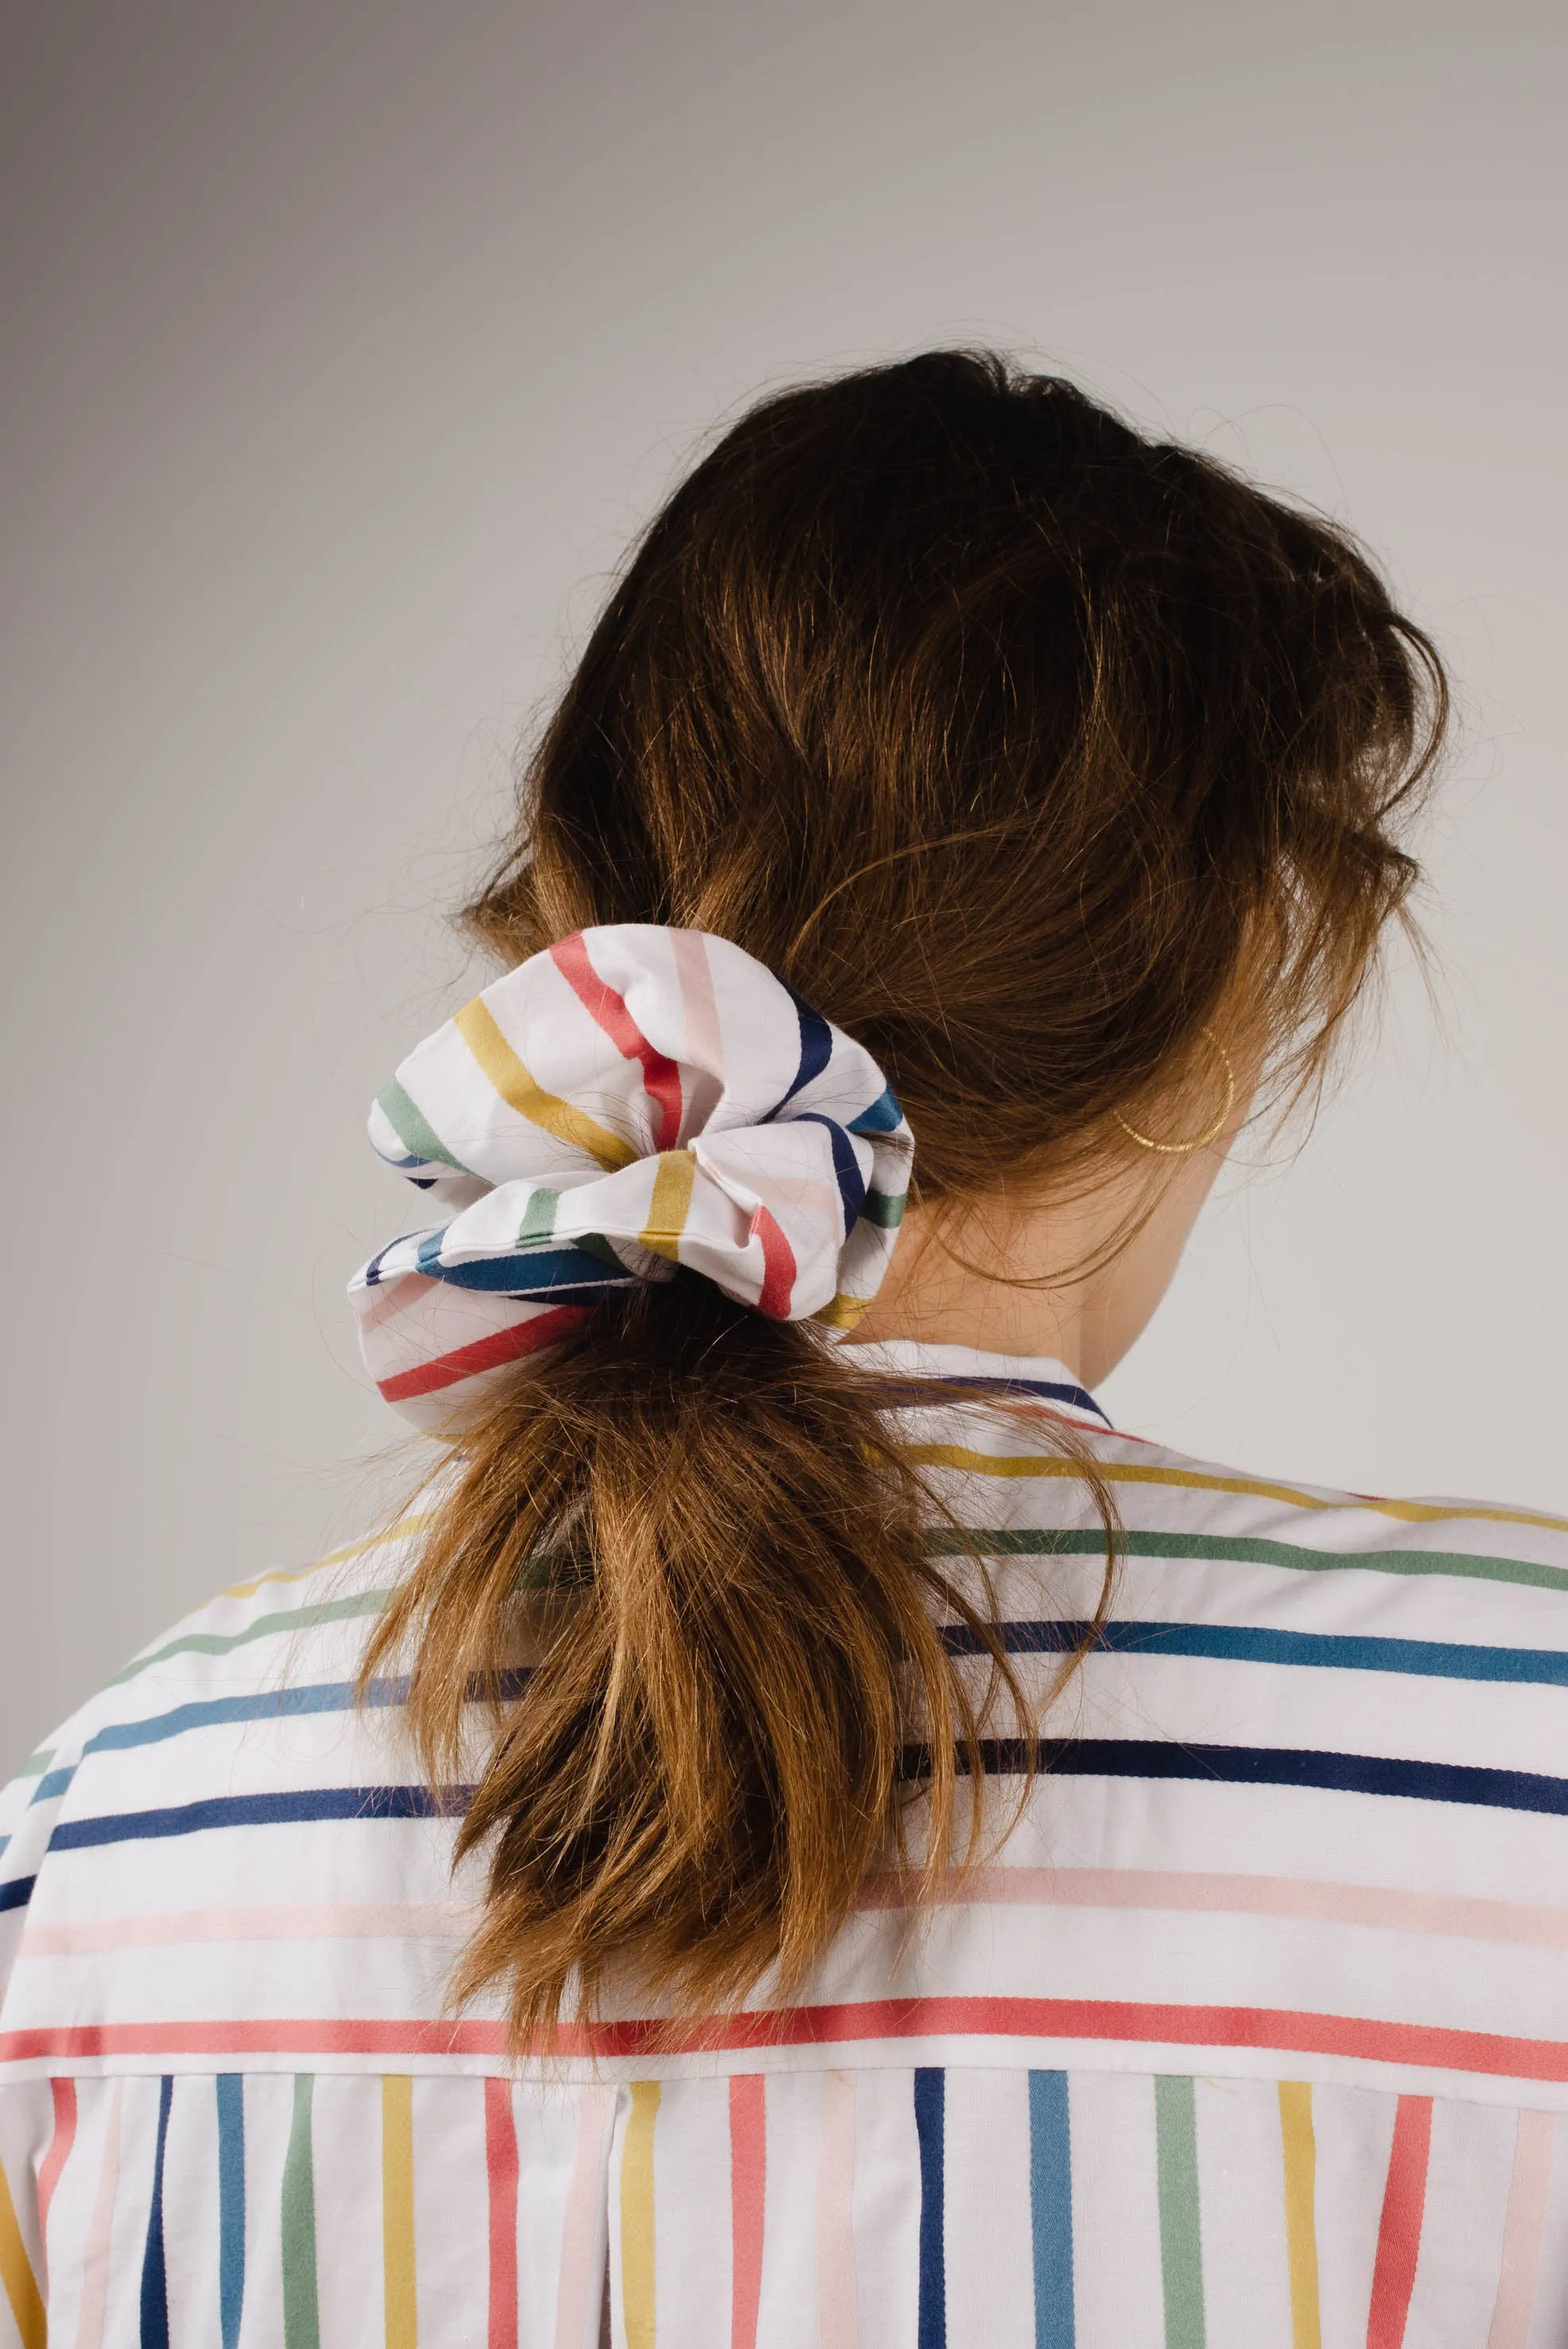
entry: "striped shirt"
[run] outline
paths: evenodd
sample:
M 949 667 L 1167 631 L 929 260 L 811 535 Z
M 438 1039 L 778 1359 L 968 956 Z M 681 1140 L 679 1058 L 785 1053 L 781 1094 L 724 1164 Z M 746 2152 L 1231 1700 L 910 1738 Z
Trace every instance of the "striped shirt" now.
M 411 1521 L 350 1553 L 229 1591 L 140 1655 L 16 1778 L 0 1811 L 0 2339 L 36 2344 L 389 2349 L 593 2349 L 602 2335 L 634 2349 L 1547 2349 L 1568 2336 L 1568 1524 L 1523 1509 L 1349 1495 L 1207 1465 L 1113 1433 L 1060 1364 L 896 1345 L 866 1350 L 884 1369 L 993 1379 L 1008 1405 L 911 1403 L 898 1432 L 992 1567 L 1006 1644 L 1043 1693 L 1096 1607 L 1104 1548 L 1092 1506 L 1039 1413 L 1086 1430 L 1127 1527 L 1112 1623 L 1042 1726 L 1048 1765 L 1006 1838 L 922 1917 L 903 1878 L 877 1875 L 802 2004 L 703 2018 L 654 2053 L 643 2014 L 565 2033 L 549 2063 L 510 2064 L 495 2010 L 447 2011 L 442 1992 L 482 1884 L 452 1866 L 452 1819 L 411 1772 L 394 1698 L 357 1712 L 351 1686 L 365 1634 L 420 1530 Z M 964 1542 L 934 1517 L 930 1541 L 961 1577 Z

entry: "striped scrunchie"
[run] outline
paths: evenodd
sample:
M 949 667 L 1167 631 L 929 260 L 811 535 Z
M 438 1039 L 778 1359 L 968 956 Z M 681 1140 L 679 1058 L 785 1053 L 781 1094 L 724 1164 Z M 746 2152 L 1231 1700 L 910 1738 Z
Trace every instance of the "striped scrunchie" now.
M 724 938 L 693 930 L 627 925 L 590 928 L 559 941 L 494 982 L 408 1056 L 371 1112 L 370 1136 L 379 1154 L 432 1197 L 447 1219 L 383 1248 L 350 1284 L 367 1364 L 387 1401 L 424 1424 L 448 1420 L 488 1373 L 559 1339 L 608 1292 L 691 1268 L 763 1315 L 852 1328 L 880 1284 L 903 1213 L 914 1139 L 877 1062 L 760 963 Z

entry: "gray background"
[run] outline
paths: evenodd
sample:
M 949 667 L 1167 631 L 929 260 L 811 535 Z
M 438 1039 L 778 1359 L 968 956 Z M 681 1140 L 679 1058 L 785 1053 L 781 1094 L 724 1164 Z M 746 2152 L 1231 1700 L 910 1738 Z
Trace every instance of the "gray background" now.
M 34 2 L 0 17 L 5 845 L 6 1536 L 0 1631 L 0 1748 L 13 1759 L 131 1648 L 222 1583 L 348 1536 L 402 1467 L 357 1364 L 342 1283 L 406 1209 L 361 1138 L 370 1092 L 462 991 L 464 959 L 441 923 L 504 815 L 512 747 L 559 679 L 625 538 L 715 421 L 764 384 L 938 340 L 999 339 L 1354 521 L 1448 649 L 1464 684 L 1466 738 L 1428 840 L 1441 1021 L 1407 970 L 1397 971 L 1382 1035 L 1288 1169 L 1281 1154 L 1214 1206 L 1157 1327 L 1107 1392 L 1124 1423 L 1256 1468 L 1365 1486 L 1503 1495 L 1566 1510 L 1563 864 L 1564 57 L 1560 11 L 1542 5 L 1055 5 L 1042 0 L 505 7 L 472 0 L 261 0 L 254 5 Z

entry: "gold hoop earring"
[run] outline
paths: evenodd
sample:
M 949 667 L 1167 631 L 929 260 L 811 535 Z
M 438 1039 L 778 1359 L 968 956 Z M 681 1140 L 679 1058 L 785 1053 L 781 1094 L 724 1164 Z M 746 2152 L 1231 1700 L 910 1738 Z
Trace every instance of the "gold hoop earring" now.
M 1225 1101 L 1217 1117 L 1202 1134 L 1189 1141 L 1170 1142 L 1156 1140 L 1138 1132 L 1116 1112 L 1113 1112 L 1114 1120 L 1129 1140 L 1144 1150 L 1161 1154 L 1189 1154 L 1211 1143 L 1226 1128 L 1234 1107 L 1237 1090 L 1234 1068 L 1231 1056 L 1211 1028 L 1206 1024 L 1199 1030 L 1211 1044 L 1223 1063 L 1226 1085 Z

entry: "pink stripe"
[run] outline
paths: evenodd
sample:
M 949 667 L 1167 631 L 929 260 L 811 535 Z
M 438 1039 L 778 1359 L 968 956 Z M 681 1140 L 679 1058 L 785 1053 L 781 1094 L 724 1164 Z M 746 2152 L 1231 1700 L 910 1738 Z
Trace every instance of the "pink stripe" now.
M 376 1381 L 380 1394 L 389 1402 L 409 1400 L 441 1390 L 517 1360 L 558 1340 L 571 1328 L 589 1317 L 591 1307 L 563 1306 L 546 1309 L 523 1321 L 408 1371 Z
M 292 1940 L 371 1938 L 462 1940 L 473 1931 L 483 1911 L 479 1904 L 443 1902 L 232 1908 L 97 1920 L 29 1929 L 17 1959 L 65 1956 L 136 1947 L 173 1947 L 219 1941 Z
M 1555 2116 L 1549 2112 L 1524 2110 L 1518 2115 L 1515 2151 L 1505 2221 L 1500 2281 L 1486 2349 L 1527 2349 L 1535 2305 L 1538 2274 L 1544 2236 L 1553 2147 Z
M 123 2081 L 116 2079 L 110 2097 L 104 2156 L 82 2257 L 82 2274 L 77 2349 L 99 2349 L 103 2336 L 107 2306 L 110 2240 L 117 2195 Z
M 722 1091 L 724 1061 L 717 1003 L 706 947 L 701 932 L 676 928 L 669 933 L 681 997 L 684 1024 L 683 1053 L 687 1065 L 687 1105 L 682 1141 L 704 1127 Z
M 56 2078 L 50 2082 L 55 2123 L 51 2140 L 37 2176 L 38 2224 L 47 2275 L 47 2233 L 48 2213 L 59 2178 L 74 2142 L 78 2119 L 76 2082 L 70 2078 Z
M 517 2242 L 519 2154 L 510 2079 L 488 2076 L 483 2083 L 488 2216 L 488 2310 L 487 2349 L 518 2349 L 518 2271 Z
M 599 2340 L 606 2251 L 603 2193 L 615 2092 L 607 2087 L 587 2087 L 581 2092 L 576 2151 L 566 2199 L 560 2254 L 554 2349 L 594 2349 Z
M 853 2071 L 833 2070 L 823 2075 L 823 2111 L 816 2190 L 817 2349 L 857 2349 L 857 2276 L 852 2212 L 855 2159 L 857 2081 Z
M 1568 1909 L 1383 1888 L 1237 1874 L 1000 1867 L 954 1872 L 942 1885 L 942 1904 L 1091 1907 L 1261 1915 L 1568 1950 Z M 917 1872 L 889 1872 L 867 1878 L 857 1905 L 867 1910 L 917 1906 L 923 1879 Z
M 755 2349 L 760 2302 L 765 2204 L 766 2136 L 765 2076 L 757 2074 L 734 2075 L 729 2085 L 732 2225 L 732 2308 L 731 2349 Z
M 1401 2095 L 1398 2099 L 1375 2261 L 1366 2340 L 1368 2349 L 1402 2349 L 1417 2271 L 1424 2211 L 1432 2116 L 1431 2097 Z
M 763 1280 L 755 1309 L 766 1318 L 787 1319 L 796 1275 L 795 1260 L 786 1237 L 767 1206 L 759 1205 L 753 1218 L 751 1232 L 761 1243 L 763 1258 Z
M 1356 1885 L 1223 1873 L 1072 1868 L 981 1868 L 951 1874 L 942 1886 L 941 1905 L 1085 1907 L 1255 1915 L 1360 1926 L 1568 1951 L 1568 1909 Z M 168 1947 L 212 1941 L 376 1938 L 464 1939 L 483 1913 L 477 1903 L 428 1902 L 229 1908 L 29 1926 L 17 1961 L 141 1947 Z M 867 1878 L 857 1905 L 866 1911 L 917 1906 L 924 1880 L 918 1872 L 889 1872 Z
M 1568 2044 L 1459 2029 L 1300 2011 L 1151 2002 L 1013 1997 L 953 1996 L 873 2001 L 700 2017 L 680 2026 L 654 2019 L 564 2027 L 527 2053 L 541 2057 L 618 2059 L 950 2038 L 1076 2041 L 1185 2048 L 1224 2047 L 1311 2054 L 1513 2079 L 1568 2083 Z M 502 2022 L 311 2018 L 62 2026 L 0 2033 L 0 2062 L 72 2061 L 133 2056 L 182 2057 L 268 2054 L 420 2057 L 505 2056 L 511 2050 Z
M 659 1110 L 657 1149 L 661 1152 L 676 1148 L 680 1126 L 682 1103 L 680 1073 L 676 1064 L 655 1049 L 633 1019 L 623 997 L 605 982 L 594 969 L 581 932 L 556 942 L 548 949 L 550 957 L 590 1015 L 625 1059 L 638 1061 L 642 1067 L 644 1090 Z

